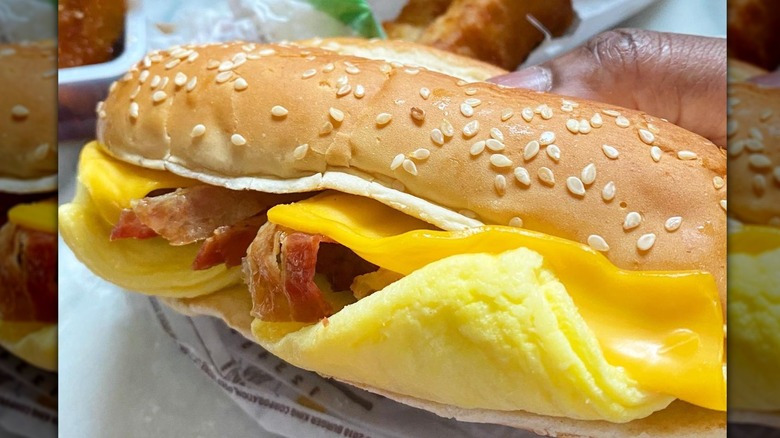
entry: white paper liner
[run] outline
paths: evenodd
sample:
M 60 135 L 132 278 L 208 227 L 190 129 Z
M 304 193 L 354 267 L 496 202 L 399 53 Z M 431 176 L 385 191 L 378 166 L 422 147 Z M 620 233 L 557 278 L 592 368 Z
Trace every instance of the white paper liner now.
M 57 374 L 40 370 L 15 357 L 0 347 L 0 437 L 4 430 L 24 437 L 38 438 L 43 437 L 56 437 L 58 418 L 56 405 L 57 401 Z

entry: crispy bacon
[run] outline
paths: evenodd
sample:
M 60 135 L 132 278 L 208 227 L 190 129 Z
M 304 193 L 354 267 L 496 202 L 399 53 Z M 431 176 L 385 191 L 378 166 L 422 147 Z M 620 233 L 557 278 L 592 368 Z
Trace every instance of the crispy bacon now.
M 224 263 L 229 267 L 241 265 L 242 258 L 246 255 L 247 249 L 256 236 L 259 229 L 267 220 L 266 215 L 262 214 L 242 221 L 236 224 L 223 226 L 216 229 L 213 235 L 205 240 L 198 253 L 192 265 L 192 270 L 203 270 Z
M 346 248 L 333 242 L 324 236 L 295 232 L 288 233 L 272 223 L 263 225 L 247 251 L 247 256 L 244 260 L 244 270 L 253 299 L 253 315 L 265 321 L 285 321 L 314 322 L 333 314 L 333 308 L 325 299 L 322 292 L 314 282 L 315 273 L 319 272 L 325 274 L 333 284 L 335 290 L 348 290 L 354 277 L 376 269 L 375 266 L 363 260 Z M 318 254 L 323 257 L 318 261 Z
M 110 236 L 110 240 L 125 239 L 125 238 L 144 239 L 156 237 L 159 235 L 155 231 L 140 221 L 140 220 L 134 211 L 130 209 L 125 209 L 121 211 L 119 220 L 112 230 Z
M 0 229 L 0 283 L 3 289 L 0 295 L 0 319 L 11 321 L 26 321 L 55 322 L 57 318 L 57 259 L 55 234 L 23 228 L 9 222 Z

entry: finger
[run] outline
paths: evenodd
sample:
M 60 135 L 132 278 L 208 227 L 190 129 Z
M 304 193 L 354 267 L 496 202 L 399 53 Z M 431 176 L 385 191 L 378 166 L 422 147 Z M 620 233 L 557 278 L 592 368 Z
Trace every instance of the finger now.
M 726 44 L 724 39 L 665 33 L 631 29 L 622 29 L 603 33 L 572 52 L 537 66 L 492 79 L 496 83 L 600 101 L 624 107 L 640 110 L 665 119 L 705 137 L 722 146 L 726 145 Z
M 758 76 L 750 78 L 749 81 L 765 86 L 770 87 L 780 87 L 780 71 L 775 72 L 764 75 Z

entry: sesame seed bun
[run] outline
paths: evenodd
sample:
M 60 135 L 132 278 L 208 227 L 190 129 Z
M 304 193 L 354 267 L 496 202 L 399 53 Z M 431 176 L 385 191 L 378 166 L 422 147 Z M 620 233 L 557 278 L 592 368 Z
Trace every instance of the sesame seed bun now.
M 759 67 L 753 65 L 733 58 L 728 59 L 728 83 L 745 81 L 753 77 L 763 75 L 768 73 L 768 71 Z
M 734 82 L 729 85 L 728 109 L 729 113 L 728 136 L 729 173 L 732 178 L 730 215 L 743 222 L 762 225 L 780 226 L 780 159 L 780 132 L 776 128 L 780 122 L 780 88 L 765 87 L 751 82 Z
M 0 192 L 13 193 L 39 193 L 56 189 L 57 158 L 56 115 L 55 111 L 56 93 L 56 48 L 52 42 L 0 44 L 0 113 L 0 153 L 4 157 L 0 162 Z
M 248 45 L 241 43 L 183 47 L 151 54 L 117 83 L 99 109 L 98 138 L 109 153 L 123 160 L 232 188 L 277 192 L 293 192 L 332 189 L 372 198 L 445 229 L 457 229 L 486 223 L 519 226 L 587 244 L 601 251 L 620 268 L 642 270 L 705 270 L 713 274 L 725 303 L 726 218 L 726 153 L 711 142 L 665 121 L 643 113 L 587 101 L 481 83 L 485 73 L 455 77 L 419 67 L 341 54 L 345 44 L 324 44 Z M 424 47 L 413 48 L 407 43 L 397 50 L 421 67 L 440 54 Z M 378 56 L 385 57 L 397 43 L 382 43 Z M 477 63 L 463 59 L 462 64 L 484 71 Z

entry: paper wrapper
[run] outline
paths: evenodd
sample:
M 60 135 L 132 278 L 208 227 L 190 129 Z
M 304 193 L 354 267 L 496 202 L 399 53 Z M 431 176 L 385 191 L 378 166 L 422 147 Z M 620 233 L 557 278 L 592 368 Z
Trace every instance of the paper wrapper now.
M 4 430 L 24 437 L 56 437 L 58 420 L 57 413 L 57 374 L 40 370 L 15 357 L 0 347 L 0 437 Z

